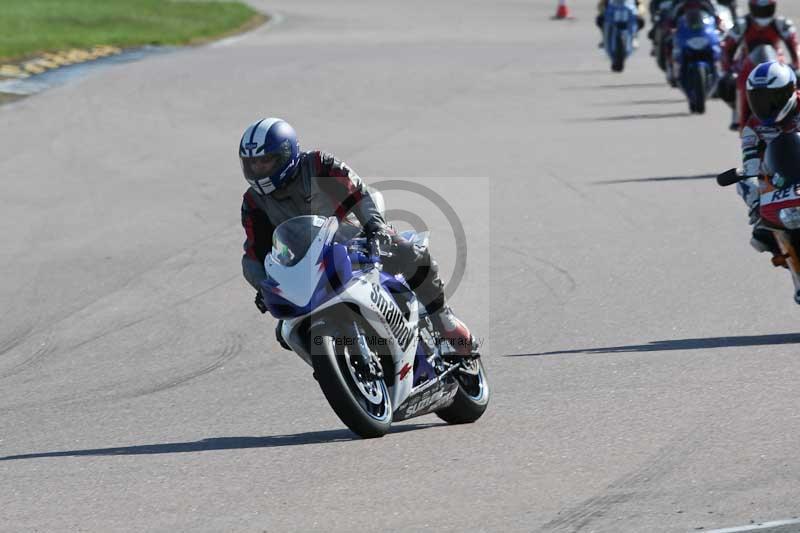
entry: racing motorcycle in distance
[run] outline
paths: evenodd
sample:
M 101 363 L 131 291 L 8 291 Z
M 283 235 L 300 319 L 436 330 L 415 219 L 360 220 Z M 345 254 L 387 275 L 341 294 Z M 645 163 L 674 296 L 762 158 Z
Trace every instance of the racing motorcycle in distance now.
M 336 217 L 298 216 L 283 222 L 273 232 L 273 247 L 265 260 L 267 279 L 262 285 L 264 301 L 270 313 L 281 321 L 279 331 L 283 341 L 310 366 L 330 406 L 345 425 L 362 438 L 382 437 L 394 422 L 433 413 L 451 424 L 475 422 L 486 411 L 491 390 L 475 343 L 469 356 L 458 356 L 449 342 L 442 340 L 411 289 L 403 278 L 384 273 L 381 261 L 392 253 L 380 249 L 379 244 L 347 230 L 346 224 L 339 224 Z M 402 236 L 421 249 L 428 246 L 428 233 L 403 232 Z
M 638 12 L 635 0 L 608 0 L 604 15 L 603 24 L 604 46 L 606 53 L 611 61 L 611 70 L 615 72 L 622 72 L 627 58 L 634 52 L 633 41 L 638 30 Z
M 655 56 L 659 68 L 666 73 L 671 66 L 673 43 L 672 14 L 676 4 L 673 0 L 662 0 L 658 2 L 651 2 L 652 28 L 649 35 L 653 43 L 652 55 Z M 734 18 L 730 9 L 726 6 L 714 1 L 713 5 L 720 20 L 718 32 L 716 37 L 717 41 L 734 26 Z M 669 76 L 668 79 L 675 79 Z M 714 14 L 709 14 L 712 18 Z
M 721 43 L 715 18 L 711 14 L 699 9 L 690 9 L 679 18 L 674 38 L 674 64 L 678 65 L 677 79 L 680 86 L 687 98 L 689 104 L 690 112 L 701 114 L 705 113 L 707 99 L 715 92 L 719 77 L 717 65 L 721 57 Z
M 652 15 L 652 28 L 649 35 L 653 43 L 652 55 L 656 56 L 656 61 L 659 67 L 662 71 L 666 72 L 668 63 L 671 59 L 671 42 L 672 38 L 671 21 L 671 14 L 673 7 L 673 0 L 663 0 L 656 5 L 650 4 L 655 11 Z
M 779 253 L 773 255 L 772 262 L 774 266 L 789 269 L 795 289 L 795 301 L 800 304 L 800 133 L 783 133 L 770 142 L 765 153 L 765 167 L 772 175 L 758 175 L 760 196 L 759 212 L 761 220 L 758 228 L 769 231 L 775 239 Z M 744 175 L 736 169 L 731 169 L 717 176 L 717 181 L 720 186 L 729 186 L 749 177 Z

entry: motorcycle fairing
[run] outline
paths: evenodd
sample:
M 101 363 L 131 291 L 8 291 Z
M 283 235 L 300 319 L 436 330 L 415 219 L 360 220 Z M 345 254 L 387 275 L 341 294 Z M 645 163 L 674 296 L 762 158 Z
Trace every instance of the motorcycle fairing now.
M 704 12 L 702 16 L 703 26 L 698 28 L 690 28 L 685 15 L 681 17 L 675 36 L 675 51 L 682 55 L 677 59 L 682 63 L 687 63 L 701 61 L 713 64 L 721 59 L 721 43 L 714 18 Z
M 285 266 L 273 260 L 271 252 L 265 259 L 265 270 L 268 276 L 262 284 L 262 295 L 271 314 L 277 318 L 288 318 L 307 314 L 324 302 L 339 293 L 352 277 L 352 265 L 345 246 L 332 242 L 338 228 L 338 224 L 335 218 L 331 216 L 320 229 L 320 233 L 303 258 L 299 263 L 291 267 Z
M 782 188 L 777 188 L 770 184 L 768 180 L 760 180 L 761 187 L 760 206 L 760 213 L 762 218 L 769 223 L 778 227 L 784 227 L 778 214 L 782 209 L 796 207 L 800 207 L 800 184 L 797 184 Z
M 609 57 L 613 59 L 615 51 L 616 41 L 616 32 L 624 32 L 624 39 L 626 50 L 625 56 L 629 56 L 633 51 L 632 40 L 638 29 L 638 25 L 637 21 L 638 11 L 636 7 L 635 0 L 610 0 L 607 4 L 604 16 L 604 39 L 606 51 Z

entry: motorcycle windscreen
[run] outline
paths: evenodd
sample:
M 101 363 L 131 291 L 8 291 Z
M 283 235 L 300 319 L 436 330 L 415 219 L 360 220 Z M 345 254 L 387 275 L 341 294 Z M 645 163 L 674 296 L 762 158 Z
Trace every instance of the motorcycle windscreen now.
M 287 267 L 295 266 L 302 260 L 317 237 L 326 221 L 324 217 L 310 215 L 292 218 L 280 224 L 273 233 L 273 245 L 271 254 L 274 262 Z
M 765 155 L 765 160 L 766 168 L 773 174 L 780 176 L 783 180 L 780 186 L 783 187 L 795 184 L 800 183 L 800 133 L 783 133 L 769 143 Z

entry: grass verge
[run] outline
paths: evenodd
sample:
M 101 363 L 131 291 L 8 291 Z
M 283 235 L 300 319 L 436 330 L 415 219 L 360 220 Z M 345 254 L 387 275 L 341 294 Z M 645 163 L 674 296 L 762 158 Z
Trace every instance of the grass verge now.
M 202 42 L 256 25 L 264 20 L 263 16 L 241 2 L 205 0 L 0 0 L 0 61 L 22 58 L 40 53 L 75 48 L 86 48 L 101 44 L 125 48 L 147 44 L 172 45 Z

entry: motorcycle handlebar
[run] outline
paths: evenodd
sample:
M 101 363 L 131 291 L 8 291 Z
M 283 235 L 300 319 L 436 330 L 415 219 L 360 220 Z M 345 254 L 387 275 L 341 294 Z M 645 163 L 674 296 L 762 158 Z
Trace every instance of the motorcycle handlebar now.
M 384 258 L 392 257 L 392 253 L 381 248 L 380 244 L 376 240 L 363 238 L 352 239 L 349 243 L 348 249 L 350 254 L 351 260 L 361 263 L 379 263 Z

